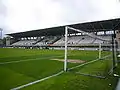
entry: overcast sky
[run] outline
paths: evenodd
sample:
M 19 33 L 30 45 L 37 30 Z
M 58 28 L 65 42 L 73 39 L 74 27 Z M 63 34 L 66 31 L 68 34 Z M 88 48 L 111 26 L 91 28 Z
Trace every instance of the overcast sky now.
M 3 28 L 5 34 L 6 33 L 20 32 L 24 31 L 33 30 L 37 29 L 50 27 L 68 24 L 81 22 L 92 21 L 110 19 L 115 18 L 119 18 L 120 16 L 120 0 L 0 0 L 0 28 Z

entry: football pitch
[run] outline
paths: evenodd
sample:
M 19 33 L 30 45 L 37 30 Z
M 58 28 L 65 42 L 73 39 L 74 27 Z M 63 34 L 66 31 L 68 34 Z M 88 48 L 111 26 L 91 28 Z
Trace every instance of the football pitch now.
M 60 72 L 63 71 L 64 62 L 62 61 L 64 58 L 64 50 L 50 50 L 44 49 L 40 50 L 36 49 L 26 49 L 8 48 L 0 48 L 0 90 L 8 90 L 33 82 L 55 74 Z M 97 60 L 97 61 L 83 66 L 72 69 L 67 72 L 63 72 L 63 73 L 59 75 L 43 81 L 31 85 L 20 89 L 21 90 L 113 90 L 115 87 L 116 83 L 116 79 L 111 76 L 108 75 L 108 73 L 111 67 L 111 58 L 106 58 L 101 60 Z M 70 62 L 68 62 L 68 68 L 72 68 L 85 63 L 98 59 L 98 51 L 88 51 L 72 50 L 68 50 L 68 61 L 69 59 L 73 60 L 82 61 L 82 63 L 74 62 L 76 63 Z M 106 51 L 102 51 L 102 57 L 109 55 L 111 55 L 111 52 Z M 107 78 L 102 78 L 94 77 L 95 74 L 96 75 L 104 76 Z M 88 74 L 93 75 L 93 76 L 88 76 Z M 86 75 L 81 75 L 84 73 Z

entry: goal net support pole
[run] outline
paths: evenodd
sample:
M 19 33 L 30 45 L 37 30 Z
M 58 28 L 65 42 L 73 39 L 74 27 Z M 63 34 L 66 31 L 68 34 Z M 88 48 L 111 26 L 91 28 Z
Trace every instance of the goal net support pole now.
M 115 64 L 116 68 L 118 64 L 117 63 L 117 58 L 116 47 L 116 40 L 114 38 L 114 50 L 115 62 Z
M 99 60 L 101 57 L 101 50 L 102 52 L 101 46 L 101 42 L 99 45 Z

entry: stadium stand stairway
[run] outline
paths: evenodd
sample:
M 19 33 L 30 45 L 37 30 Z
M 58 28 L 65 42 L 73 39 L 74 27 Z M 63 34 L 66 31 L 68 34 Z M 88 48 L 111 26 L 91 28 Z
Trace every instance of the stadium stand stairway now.
M 61 37 L 57 37 L 56 39 L 52 41 L 52 45 L 53 44 L 59 40 L 61 39 Z
M 40 42 L 45 38 L 41 38 L 37 40 L 34 44 L 34 45 L 38 43 L 39 42 Z
M 37 42 L 36 43 L 34 46 L 47 46 L 51 45 L 55 42 L 59 40 L 61 37 L 53 36 L 55 37 L 43 37 L 45 38 Z
M 92 45 L 94 43 L 96 39 L 95 38 L 92 42 Z

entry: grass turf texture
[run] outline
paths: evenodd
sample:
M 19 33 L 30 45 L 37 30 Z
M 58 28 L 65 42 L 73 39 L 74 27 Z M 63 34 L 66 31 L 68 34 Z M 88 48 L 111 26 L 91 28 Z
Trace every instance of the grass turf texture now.
M 1 64 L 0 67 L 0 89 L 3 90 L 8 90 L 12 88 L 16 87 L 20 85 L 26 84 L 33 81 L 37 80 L 56 73 L 62 70 L 63 70 L 63 62 L 51 60 L 49 59 L 58 58 L 60 59 L 64 57 L 64 51 L 62 50 L 40 50 L 32 49 L 34 50 L 24 49 L 16 49 L 0 48 L 0 63 L 8 62 L 13 61 L 26 60 L 30 60 L 28 61 L 22 61 L 17 63 Z M 84 76 L 78 75 L 74 73 L 68 72 L 66 73 L 61 74 L 63 75 L 58 76 L 34 85 L 29 86 L 22 89 L 29 90 L 34 90 L 32 89 L 39 90 L 57 90 L 55 89 L 62 90 L 94 90 L 92 89 L 101 90 L 112 90 L 115 86 L 116 85 L 112 84 L 112 86 L 107 85 L 110 83 L 115 83 L 113 82 L 113 77 L 109 77 L 109 79 L 102 79 Z M 74 50 L 72 51 L 68 51 L 68 58 L 73 59 L 85 60 L 86 62 L 92 60 L 97 59 L 98 57 L 98 51 L 80 51 Z M 96 62 L 92 64 L 85 66 L 84 67 L 79 69 L 80 71 L 88 73 L 92 73 L 89 71 L 101 71 L 101 73 L 105 73 L 106 70 L 108 70 L 103 62 L 99 61 L 101 62 Z M 110 52 L 102 52 L 103 57 L 104 56 L 110 54 Z M 68 63 L 68 67 L 76 66 L 78 64 L 74 64 Z M 97 67 L 98 65 L 98 67 L 96 70 L 93 68 Z

